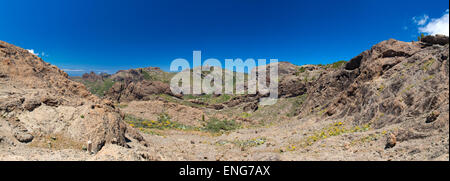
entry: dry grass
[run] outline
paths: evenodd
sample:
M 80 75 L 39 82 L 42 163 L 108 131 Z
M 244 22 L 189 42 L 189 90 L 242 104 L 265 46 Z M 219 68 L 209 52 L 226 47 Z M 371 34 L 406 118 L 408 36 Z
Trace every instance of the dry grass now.
M 82 150 L 85 145 L 82 142 L 76 141 L 70 138 L 66 137 L 61 134 L 53 134 L 49 135 L 44 135 L 37 137 L 35 137 L 31 143 L 29 145 L 30 147 L 47 148 L 53 150 L 71 149 L 78 150 Z
M 372 128 L 370 123 L 362 125 L 352 126 L 347 126 L 342 122 L 335 122 L 319 130 L 314 131 L 307 136 L 305 138 L 294 144 L 289 145 L 287 149 L 285 149 L 289 151 L 293 151 L 299 148 L 304 148 L 312 145 L 320 140 L 323 140 L 332 137 L 337 136 L 348 133 L 363 132 L 368 131 Z

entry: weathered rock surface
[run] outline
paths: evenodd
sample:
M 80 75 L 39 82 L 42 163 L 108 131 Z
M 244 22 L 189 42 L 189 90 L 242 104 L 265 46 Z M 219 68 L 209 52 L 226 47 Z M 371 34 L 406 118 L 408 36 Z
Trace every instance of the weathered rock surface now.
M 165 83 L 158 81 L 153 81 L 141 80 L 143 81 L 131 82 L 132 81 L 124 82 L 118 82 L 113 85 L 108 91 L 106 95 L 109 99 L 120 102 L 126 102 L 134 100 L 146 100 L 146 96 L 157 94 L 165 94 L 172 95 L 169 85 Z
M 69 80 L 67 74 L 56 67 L 45 62 L 40 58 L 23 49 L 4 42 L 0 41 L 0 87 L 0 122 L 4 122 L 0 135 L 11 140 L 16 140 L 21 143 L 32 143 L 33 139 L 36 135 L 49 135 L 60 134 L 67 138 L 82 143 L 86 143 L 89 139 L 93 143 L 94 151 L 99 151 L 103 146 L 112 143 L 122 146 L 126 146 L 126 135 L 127 125 L 123 122 L 118 110 L 109 101 L 103 101 L 95 96 L 91 95 L 82 84 Z
M 104 74 L 97 74 L 93 72 L 84 74 L 81 79 L 74 77 L 72 79 L 85 83 L 89 86 L 105 86 L 105 89 L 101 96 L 107 99 L 118 102 L 127 102 L 135 100 L 147 100 L 147 96 L 151 95 L 160 94 L 167 94 L 173 96 L 178 96 L 172 94 L 170 90 L 169 83 L 172 74 L 165 72 L 161 70 L 157 67 L 148 67 L 146 68 L 142 68 L 125 70 L 121 70 L 116 73 L 111 75 L 103 73 Z M 107 81 L 112 81 L 112 86 L 107 87 L 106 85 L 102 85 Z M 90 87 L 91 90 L 94 87 Z
M 409 119 L 427 115 L 431 112 L 436 110 L 447 113 L 440 116 L 445 120 L 448 115 L 448 80 L 448 45 L 436 45 L 429 47 L 424 47 L 419 43 L 403 42 L 391 39 L 380 43 L 348 62 L 345 68 L 324 74 L 308 88 L 308 98 L 299 111 L 304 115 L 321 111 L 327 115 L 340 118 L 347 117 L 357 123 L 371 123 L 378 128 L 391 124 L 405 121 Z M 348 66 L 359 64 L 358 66 Z
M 104 78 L 108 78 L 110 76 L 107 74 L 97 74 L 94 72 L 89 72 L 91 73 L 86 73 L 82 75 L 82 79 L 86 81 L 94 82 L 99 81 L 104 81 Z
M 102 101 L 88 93 L 84 94 L 83 86 L 75 83 L 77 88 L 66 88 L 73 82 L 53 81 L 38 82 L 42 79 L 52 79 L 44 76 L 33 81 L 25 81 L 5 69 L 0 69 L 0 112 L 5 117 L 0 117 L 0 160 L 209 160 L 449 160 L 449 51 L 448 36 L 426 36 L 419 42 L 403 42 L 391 39 L 379 43 L 346 62 L 326 65 L 308 65 L 298 66 L 285 62 L 279 62 L 279 99 L 276 105 L 262 106 L 258 104 L 261 94 L 232 96 L 218 104 L 199 102 L 202 95 L 185 99 L 163 96 L 145 100 L 149 94 L 166 94 L 164 85 L 155 82 L 166 82 L 145 75 L 151 71 L 143 69 L 133 69 L 108 77 L 117 81 L 110 93 L 112 100 L 122 102 L 117 108 L 110 101 Z M 186 131 L 171 129 L 138 131 L 120 122 L 127 115 L 154 121 L 160 113 L 167 113 L 173 122 L 199 127 L 212 117 L 232 119 L 245 123 L 242 128 L 219 135 L 212 135 L 200 130 Z M 80 141 L 97 138 L 96 145 L 105 145 L 96 155 L 89 155 L 85 152 L 70 149 L 53 151 L 48 149 L 24 147 L 43 138 L 36 133 L 59 133 Z M 123 138 L 126 146 L 120 146 Z M 31 83 L 27 87 L 22 81 Z M 0 58 L 1 63 L 9 62 Z M 57 86 L 65 87 L 64 91 Z

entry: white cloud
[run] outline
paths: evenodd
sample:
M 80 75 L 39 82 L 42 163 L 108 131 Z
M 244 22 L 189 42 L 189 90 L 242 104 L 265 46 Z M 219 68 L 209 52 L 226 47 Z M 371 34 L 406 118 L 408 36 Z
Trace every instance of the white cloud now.
M 39 56 L 39 53 L 35 52 L 34 53 L 34 49 L 27 49 L 28 52 L 37 56 Z
M 70 72 L 83 72 L 86 70 L 78 69 L 62 69 L 63 71 Z
M 423 25 L 428 21 L 429 17 L 429 16 L 425 14 L 425 15 L 418 17 L 414 17 L 412 18 L 413 22 L 420 26 Z
M 449 36 L 449 11 L 448 8 L 445 12 L 445 14 L 441 17 L 437 19 L 430 19 L 432 20 L 425 25 L 426 26 L 419 27 L 419 32 L 433 35 L 438 34 L 442 34 L 448 36 Z

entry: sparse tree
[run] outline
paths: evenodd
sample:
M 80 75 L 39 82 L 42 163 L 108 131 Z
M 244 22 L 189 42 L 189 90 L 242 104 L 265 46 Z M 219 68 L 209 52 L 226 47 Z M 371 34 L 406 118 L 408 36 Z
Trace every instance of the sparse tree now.
M 424 34 L 422 32 L 421 34 L 418 38 L 418 41 L 421 41 L 424 36 Z

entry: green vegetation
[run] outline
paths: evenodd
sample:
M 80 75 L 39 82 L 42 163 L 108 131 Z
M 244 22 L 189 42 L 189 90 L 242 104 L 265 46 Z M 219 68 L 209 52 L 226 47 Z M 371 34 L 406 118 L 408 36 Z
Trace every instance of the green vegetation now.
M 151 80 L 152 78 L 148 72 L 146 71 L 142 71 L 142 74 L 145 80 Z
M 409 68 L 416 64 L 415 62 L 410 63 L 408 62 L 407 62 L 403 64 L 405 67 Z
M 206 122 L 205 115 L 203 113 L 201 120 L 202 122 Z
M 297 111 L 299 107 L 303 104 L 307 97 L 307 94 L 302 94 L 302 95 L 295 97 L 294 101 L 293 102 L 290 110 L 287 114 L 287 116 L 292 117 L 297 115 Z
M 250 117 L 252 115 L 250 113 L 244 112 L 241 114 L 241 117 L 245 119 Z
M 216 142 L 215 144 L 219 146 L 222 146 L 226 144 L 230 143 L 238 147 L 242 148 L 253 147 L 265 144 L 267 140 L 265 137 L 259 137 L 255 138 L 247 140 L 236 140 L 232 141 L 222 140 Z
M 170 83 L 171 78 L 176 74 L 174 73 L 161 71 L 159 70 L 148 70 L 140 68 L 141 69 L 138 69 L 141 75 L 144 79 L 145 80 L 156 81 L 160 81 L 166 83 Z
M 161 129 L 159 130 L 167 129 L 194 130 L 199 129 L 192 126 L 184 125 L 176 122 L 172 122 L 170 116 L 166 113 L 161 113 L 158 117 L 156 121 L 154 120 L 147 120 L 135 117 L 131 115 L 126 115 L 125 117 L 125 121 L 131 126 L 140 129 L 140 130 L 145 129 Z
M 307 74 L 304 78 L 304 82 L 307 83 L 308 81 L 308 76 Z
M 205 107 L 205 105 L 197 104 L 191 102 L 187 100 L 186 96 L 191 96 L 189 95 L 185 95 L 184 99 L 178 99 L 172 96 L 165 94 L 155 94 L 147 96 L 148 99 L 153 100 L 157 100 L 159 98 L 166 100 L 166 101 L 180 104 L 192 107 Z
M 340 68 L 341 67 L 348 62 L 344 60 L 340 60 L 342 61 L 338 61 L 327 65 L 326 64 L 327 68 L 330 67 L 334 69 Z
M 405 89 L 408 91 L 416 85 L 412 84 L 410 85 Z
M 420 36 L 419 35 L 417 39 L 419 40 L 417 41 L 421 41 L 424 37 L 424 34 L 422 32 Z
M 385 131 L 373 133 L 358 139 L 353 140 L 350 144 L 350 145 L 354 145 L 360 143 L 366 143 L 379 140 L 383 136 L 389 133 L 387 132 L 389 131 L 383 130 Z
M 414 84 L 410 84 L 412 85 L 409 85 L 404 89 L 401 91 L 402 94 L 408 92 L 409 91 L 414 87 L 416 86 Z
M 184 94 L 183 97 L 183 99 L 194 99 L 197 97 L 191 94 Z
M 94 94 L 100 97 L 103 97 L 106 92 L 107 91 L 113 86 L 115 82 L 113 80 L 109 79 L 105 79 L 104 81 L 98 81 L 94 82 L 88 81 L 82 81 L 82 82 L 92 94 Z
M 203 129 L 204 130 L 212 132 L 217 132 L 234 130 L 239 128 L 240 126 L 239 124 L 234 121 L 236 120 L 229 120 L 225 119 L 221 120 L 217 118 L 210 118 L 210 120 L 208 121 Z
M 205 124 L 203 128 L 198 127 L 181 124 L 177 122 L 171 121 L 170 116 L 166 113 L 162 113 L 158 115 L 157 120 L 148 120 L 136 117 L 132 115 L 126 115 L 125 120 L 131 127 L 137 128 L 141 131 L 146 132 L 152 132 L 148 129 L 166 130 L 167 129 L 187 130 L 202 131 L 206 131 L 214 133 L 218 133 L 224 131 L 228 131 L 240 128 L 240 125 L 233 120 L 229 120 L 225 119 L 221 120 L 216 118 L 212 118 L 207 121 L 203 121 L 204 117 L 202 115 L 202 120 Z
M 219 104 L 229 101 L 232 97 L 232 96 L 227 94 L 223 94 L 221 95 L 216 97 L 208 98 L 204 97 L 203 100 L 201 97 L 202 101 L 204 101 L 211 104 Z
M 337 122 L 326 127 L 319 131 L 315 132 L 310 136 L 306 138 L 306 142 L 305 142 L 307 146 L 311 145 L 319 140 L 329 138 L 327 137 L 337 136 L 346 133 L 350 133 L 368 131 L 370 128 L 370 123 L 362 125 L 363 126 L 355 126 L 348 128 L 345 127 L 343 122 Z
M 83 119 L 84 119 L 84 115 L 79 116 Z
M 304 67 L 300 67 L 298 70 L 299 73 L 302 73 L 306 71 L 306 68 Z
M 339 61 L 332 63 L 324 65 L 322 64 L 318 64 L 318 66 L 326 69 L 333 68 L 331 69 L 336 69 L 340 68 L 345 64 L 348 62 L 344 60 L 340 60 L 342 61 Z
M 184 95 L 184 97 L 183 98 L 188 100 L 189 99 L 195 99 L 202 102 L 209 104 L 220 104 L 228 101 L 234 96 L 232 95 L 224 94 L 217 96 L 215 96 L 211 94 L 207 94 L 203 95 L 196 95 L 198 96 L 192 95 Z
M 362 132 L 369 131 L 371 128 L 371 124 L 369 123 L 363 125 L 351 126 L 347 126 L 342 122 L 335 122 L 319 130 L 312 132 L 309 136 L 305 138 L 297 144 L 298 146 L 305 147 L 313 145 L 315 143 L 320 140 L 326 139 L 330 137 L 337 136 L 348 133 Z M 288 146 L 287 150 L 292 151 L 296 150 L 297 147 L 293 144 Z
M 126 104 L 117 104 L 116 107 L 118 107 L 122 109 L 128 107 L 128 105 Z
M 382 92 L 384 90 L 385 86 L 383 84 L 381 85 L 380 86 L 378 89 L 379 92 Z
M 320 110 L 317 114 L 321 116 L 325 114 L 327 111 L 326 107 L 325 109 Z
M 434 58 L 430 58 L 429 60 L 425 62 L 421 68 L 421 69 L 425 71 L 429 69 L 429 68 L 436 60 Z
M 309 73 L 310 72 L 306 72 L 304 76 L 304 82 L 307 83 L 308 83 L 309 79 L 308 81 Z
M 256 111 L 252 112 L 249 118 L 254 121 L 257 121 L 257 124 L 253 124 L 249 127 L 266 127 L 270 126 L 274 123 L 276 122 L 283 121 L 290 118 L 285 114 L 287 114 L 289 110 L 293 109 L 295 113 L 295 109 L 293 107 L 294 101 L 299 97 L 290 97 L 288 98 L 282 98 L 278 99 L 276 104 L 272 105 L 264 105 L 258 106 L 258 108 Z M 227 115 L 232 116 L 238 114 L 242 114 L 241 110 L 237 110 L 236 112 L 232 112 Z M 300 107 L 297 108 L 300 109 Z
M 356 144 L 358 142 L 364 143 L 379 140 L 382 134 L 383 133 L 380 133 L 376 134 L 369 134 L 369 135 L 364 137 L 351 142 L 351 144 Z
M 434 76 L 432 75 L 430 75 L 426 77 L 422 80 L 427 81 L 434 78 Z

